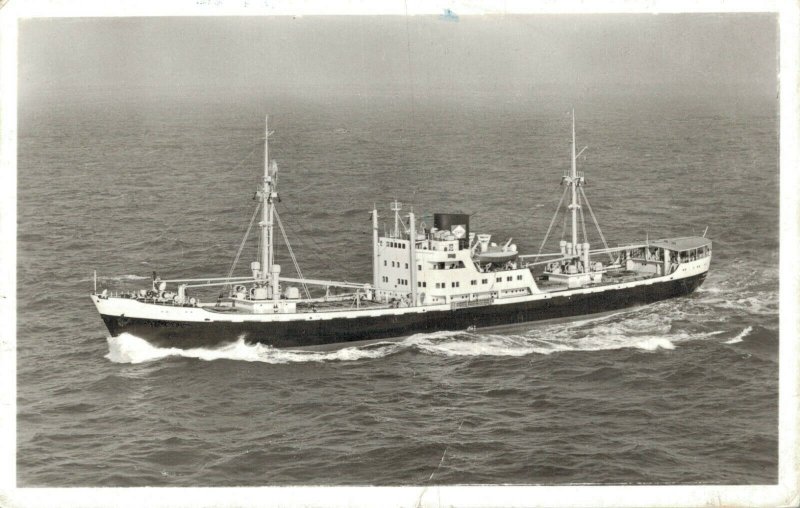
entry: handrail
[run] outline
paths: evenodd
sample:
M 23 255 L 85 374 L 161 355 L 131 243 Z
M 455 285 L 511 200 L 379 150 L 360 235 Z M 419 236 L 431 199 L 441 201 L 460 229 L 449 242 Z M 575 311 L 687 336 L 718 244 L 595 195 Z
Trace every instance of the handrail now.
M 490 305 L 494 302 L 494 298 L 492 297 L 486 299 L 469 300 L 463 301 L 451 302 L 451 309 L 475 307 L 479 306 Z
M 191 284 L 187 287 L 199 287 L 221 285 L 225 285 L 231 282 L 241 282 L 254 281 L 251 275 L 248 277 L 241 277 L 229 278 L 225 277 L 209 278 L 183 279 L 164 279 L 159 282 L 172 283 L 183 283 L 200 282 L 204 284 Z M 340 281 L 299 278 L 280 277 L 278 280 L 293 283 L 303 283 L 312 285 L 323 286 L 353 288 L 363 289 L 367 287 L 369 283 L 357 283 L 345 281 Z
M 336 287 L 355 288 L 362 289 L 367 287 L 370 283 L 356 283 L 345 281 L 340 282 L 327 280 L 291 278 L 280 277 L 281 282 L 282 281 L 297 283 L 304 283 L 314 285 Z
M 253 280 L 253 276 L 241 276 L 239 277 L 217 277 L 205 278 L 183 279 L 165 279 L 159 280 L 162 282 L 171 283 L 190 282 L 213 281 L 232 281 Z

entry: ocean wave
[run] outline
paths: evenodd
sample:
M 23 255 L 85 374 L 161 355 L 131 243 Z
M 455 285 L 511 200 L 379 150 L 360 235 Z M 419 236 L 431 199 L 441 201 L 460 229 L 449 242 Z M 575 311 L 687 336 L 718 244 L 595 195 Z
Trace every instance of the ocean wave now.
M 98 276 L 98 280 L 107 281 L 120 281 L 141 280 L 150 279 L 150 276 L 144 276 L 133 274 L 124 274 L 126 275 L 110 276 Z
M 127 274 L 123 275 L 109 276 L 105 276 L 97 275 L 97 281 L 106 283 L 110 282 L 133 281 L 151 279 L 151 276 L 142 276 L 134 274 Z M 92 282 L 95 279 L 91 276 L 83 278 L 76 280 L 80 283 Z
M 436 341 L 424 336 L 416 338 L 411 344 L 421 352 L 446 356 L 525 356 L 533 354 L 546 355 L 562 352 L 591 352 L 634 348 L 650 351 L 659 349 L 670 350 L 676 347 L 670 339 L 662 336 L 630 336 L 622 334 L 606 333 L 575 337 L 563 337 L 556 333 L 552 337 L 491 335 L 475 333 L 462 333 L 450 340 Z
M 742 342 L 744 338 L 752 332 L 753 328 L 752 326 L 747 326 L 744 330 L 734 337 L 725 342 L 725 344 L 734 344 Z
M 744 312 L 751 315 L 760 316 L 777 316 L 779 313 L 779 296 L 777 290 L 773 292 L 769 291 L 760 291 L 753 294 L 740 294 L 733 295 L 729 298 L 710 298 L 701 303 L 717 309 L 723 309 L 739 313 Z
M 412 347 L 416 350 L 424 353 L 450 357 L 455 356 L 524 356 L 535 353 L 542 354 L 549 354 L 560 349 L 559 345 L 544 341 L 538 343 L 523 336 L 513 335 L 485 334 L 473 332 L 440 332 L 436 334 L 418 334 L 402 341 L 400 344 L 406 347 Z
M 695 291 L 698 293 L 702 293 L 719 294 L 723 292 L 723 288 L 715 287 L 711 286 L 707 287 L 705 286 L 701 286 Z

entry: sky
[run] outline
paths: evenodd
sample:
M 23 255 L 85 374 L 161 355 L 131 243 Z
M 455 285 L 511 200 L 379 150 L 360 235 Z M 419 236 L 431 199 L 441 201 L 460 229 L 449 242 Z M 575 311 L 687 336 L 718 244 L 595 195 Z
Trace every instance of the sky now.
M 346 90 L 398 93 L 413 89 L 414 94 L 521 93 L 538 88 L 578 88 L 607 91 L 640 87 L 691 94 L 737 93 L 773 96 L 777 95 L 778 29 L 776 14 L 622 14 L 461 16 L 456 22 L 440 16 L 384 17 L 345 16 L 327 17 L 99 18 L 21 20 L 19 42 L 19 93 L 87 87 L 112 88 L 235 88 L 250 87 L 307 93 Z

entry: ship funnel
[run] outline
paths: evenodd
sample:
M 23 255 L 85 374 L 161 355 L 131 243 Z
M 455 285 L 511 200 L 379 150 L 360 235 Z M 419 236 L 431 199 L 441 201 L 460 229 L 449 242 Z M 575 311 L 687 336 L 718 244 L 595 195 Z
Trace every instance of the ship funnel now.
M 445 230 L 450 232 L 459 242 L 459 248 L 468 248 L 470 230 L 469 225 L 469 214 L 441 213 L 434 213 L 434 227 L 440 230 Z

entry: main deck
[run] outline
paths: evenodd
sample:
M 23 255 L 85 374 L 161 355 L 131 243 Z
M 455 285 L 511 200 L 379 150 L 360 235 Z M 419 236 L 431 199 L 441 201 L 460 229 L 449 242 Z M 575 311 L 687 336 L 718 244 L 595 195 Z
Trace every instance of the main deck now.
M 351 298 L 334 298 L 330 299 L 320 298 L 313 300 L 299 300 L 296 304 L 294 313 L 306 313 L 389 309 L 407 306 L 400 300 L 392 302 L 384 302 L 365 299 L 357 295 Z M 599 288 L 654 278 L 657 274 L 651 273 L 644 273 L 620 269 L 607 271 L 599 282 L 589 282 L 581 286 L 587 288 Z M 226 298 L 214 303 L 201 303 L 197 306 L 207 311 L 216 313 L 246 315 L 253 314 L 252 310 L 243 306 L 236 299 Z M 565 282 L 550 280 L 549 275 L 543 274 L 534 277 L 537 292 L 550 294 L 573 290 Z M 134 293 L 111 294 L 111 296 L 134 299 L 142 303 L 172 307 L 179 306 L 190 306 L 190 304 L 177 305 L 174 300 L 163 299 L 156 297 L 141 297 Z M 460 306 L 472 306 L 492 303 L 504 299 L 495 292 L 485 292 L 472 299 L 462 300 L 451 302 Z

